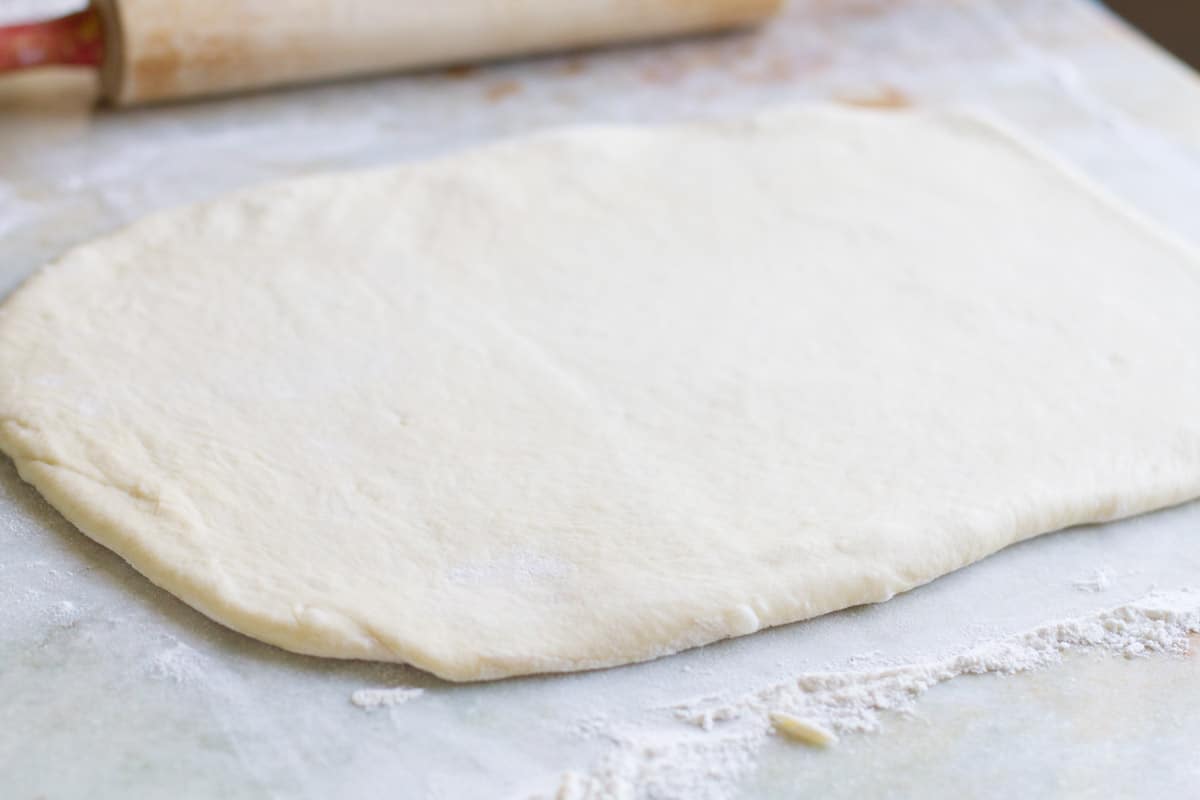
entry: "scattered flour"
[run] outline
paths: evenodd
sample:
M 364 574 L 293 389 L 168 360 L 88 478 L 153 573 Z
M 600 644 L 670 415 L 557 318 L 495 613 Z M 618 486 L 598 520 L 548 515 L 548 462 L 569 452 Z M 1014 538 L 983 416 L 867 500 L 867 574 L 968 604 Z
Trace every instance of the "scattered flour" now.
M 409 687 L 396 687 L 387 689 L 361 689 L 353 692 L 350 699 L 351 703 L 360 708 L 369 710 L 384 707 L 391 707 L 407 703 L 423 694 L 424 689 Z
M 653 728 L 640 726 L 609 733 L 614 745 L 588 772 L 568 772 L 562 776 L 556 792 L 550 795 L 555 800 L 671 800 L 678 798 L 692 800 L 724 800 L 732 795 L 743 778 L 748 777 L 756 765 L 757 752 L 767 732 L 750 726 L 734 731 L 723 731 L 718 735 L 669 725 L 668 721 Z
M 203 680 L 206 672 L 204 664 L 205 657 L 198 651 L 182 642 L 174 641 L 172 645 L 160 651 L 153 656 L 149 665 L 149 672 L 153 677 L 181 684 L 199 682 Z
M 1071 582 L 1074 588 L 1080 591 L 1097 593 L 1106 591 L 1112 586 L 1113 580 L 1113 575 L 1110 570 L 1102 568 L 1096 568 L 1092 573 L 1085 577 Z
M 70 601 L 63 600 L 55 603 L 50 607 L 48 616 L 50 623 L 56 626 L 65 628 L 74 626 L 81 619 L 82 614 L 76 605 Z
M 1200 633 L 1200 593 L 1185 589 L 1172 593 L 1156 594 L 1088 616 L 1049 623 L 1026 632 L 976 644 L 956 654 L 927 662 L 830 672 L 811 672 L 737 696 L 710 696 L 673 707 L 674 725 L 669 718 L 615 728 L 604 733 L 613 745 L 588 771 L 564 774 L 551 798 L 558 800 L 723 800 L 734 795 L 741 781 L 754 770 L 759 750 L 773 734 L 772 717 L 798 720 L 812 729 L 828 732 L 831 736 L 872 732 L 880 729 L 882 712 L 909 712 L 928 689 L 962 675 L 1013 674 L 1051 667 L 1073 652 L 1099 652 L 1133 658 L 1155 654 L 1183 655 L 1189 651 L 1189 634 Z

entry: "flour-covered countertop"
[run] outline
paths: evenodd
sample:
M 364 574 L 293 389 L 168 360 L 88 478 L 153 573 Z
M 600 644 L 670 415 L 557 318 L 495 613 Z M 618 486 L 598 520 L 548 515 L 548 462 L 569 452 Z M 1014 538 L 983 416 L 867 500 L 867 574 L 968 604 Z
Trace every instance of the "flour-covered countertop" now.
M 558 796 L 669 797 L 1190 796 L 1200 777 L 1193 744 L 1200 739 L 1200 641 L 1188 656 L 1136 653 L 1186 642 L 1179 618 L 1158 613 L 1166 606 L 1200 608 L 1200 578 L 1200 503 L 1112 525 L 1056 533 L 1023 544 L 883 605 L 856 609 L 626 669 L 466 686 L 446 684 L 404 667 L 303 658 L 259 644 L 205 620 L 76 532 L 22 483 L 6 459 L 0 472 L 0 797 L 432 798 Z M 119 112 L 91 111 L 88 77 L 60 70 L 0 79 L 0 294 L 64 249 L 148 213 L 256 182 L 305 173 L 416 158 L 552 124 L 720 117 L 770 106 L 828 100 L 889 108 L 968 104 L 1004 117 L 1179 234 L 1200 243 L 1200 79 L 1084 0 L 799 0 L 763 31 L 502 65 L 351 82 L 201 103 Z M 1062 662 L 1016 676 L 964 675 L 912 695 L 908 713 L 881 711 L 876 732 L 846 733 L 830 750 L 807 750 L 717 713 L 708 730 L 680 719 L 716 709 L 747 709 L 765 688 L 817 670 L 878 672 L 888 665 L 934 665 L 980 641 L 995 643 L 956 664 L 998 663 L 1072 640 Z M 1156 590 L 1173 593 L 1150 603 L 1150 614 L 1095 615 Z M 20 0 L 20 10 L 64 8 L 60 1 Z M 1045 627 L 1051 621 L 1090 614 L 1090 624 Z M 1040 627 L 1042 639 L 1003 640 L 1003 636 Z M 393 687 L 422 689 L 393 695 L 354 692 Z M 0 0 L 0 19 L 16 17 L 19 6 Z M 867 703 L 859 692 L 829 702 Z M 878 684 L 881 698 L 908 688 Z M 1097 630 L 1098 650 L 1078 644 Z

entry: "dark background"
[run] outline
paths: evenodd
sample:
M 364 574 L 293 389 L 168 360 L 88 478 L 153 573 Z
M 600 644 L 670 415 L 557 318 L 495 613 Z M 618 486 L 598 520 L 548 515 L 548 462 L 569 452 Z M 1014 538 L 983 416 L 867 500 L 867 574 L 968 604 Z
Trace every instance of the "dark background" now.
M 1195 68 L 1200 69 L 1200 0 L 1106 0 L 1107 5 L 1164 47 Z

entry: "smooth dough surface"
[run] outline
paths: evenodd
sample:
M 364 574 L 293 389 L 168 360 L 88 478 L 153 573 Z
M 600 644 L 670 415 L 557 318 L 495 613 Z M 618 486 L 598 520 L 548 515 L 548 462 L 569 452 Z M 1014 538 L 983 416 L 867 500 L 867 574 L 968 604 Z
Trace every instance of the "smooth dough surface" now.
M 1200 256 L 1011 135 L 966 115 L 877 114 L 813 108 L 721 124 L 554 131 L 420 164 L 286 182 L 150 218 L 71 252 L 33 277 L 0 309 L 0 446 L 58 510 L 149 578 L 217 621 L 290 650 L 319 655 L 405 661 L 455 681 L 627 663 L 894 595 L 1039 532 L 1138 513 L 1200 496 Z

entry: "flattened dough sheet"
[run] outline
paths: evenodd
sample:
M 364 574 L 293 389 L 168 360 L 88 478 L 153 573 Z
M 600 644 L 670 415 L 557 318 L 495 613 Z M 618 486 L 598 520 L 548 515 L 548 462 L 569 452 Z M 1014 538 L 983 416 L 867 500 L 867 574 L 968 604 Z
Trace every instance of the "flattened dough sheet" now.
M 622 664 L 892 596 L 1034 534 L 1168 506 L 1200 495 L 1200 256 L 1018 139 L 969 115 L 856 112 L 816 108 L 731 122 L 654 128 L 600 127 L 548 132 L 424 163 L 278 183 L 154 217 L 74 250 L 32 277 L 0 309 L 0 447 L 62 514 L 161 586 L 214 619 L 259 639 L 305 654 L 408 662 L 454 681 Z

